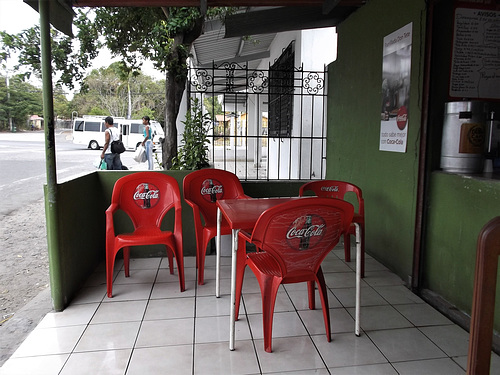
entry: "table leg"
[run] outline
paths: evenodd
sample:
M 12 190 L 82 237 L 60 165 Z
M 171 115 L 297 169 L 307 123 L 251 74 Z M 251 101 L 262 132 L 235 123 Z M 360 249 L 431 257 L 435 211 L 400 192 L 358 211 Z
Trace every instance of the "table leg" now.
M 221 246 L 221 224 L 222 216 L 221 212 L 219 208 L 217 208 L 217 225 L 216 248 L 216 288 L 215 295 L 218 299 L 220 296 L 220 268 Z
M 231 299 L 230 322 L 230 337 L 229 348 L 231 351 L 235 349 L 235 320 L 236 286 L 236 274 L 237 262 L 238 240 L 238 236 L 240 229 L 232 229 L 232 255 L 231 278 Z
M 355 335 L 360 337 L 360 310 L 361 288 L 361 245 L 360 232 L 360 228 L 359 224 L 355 223 L 356 231 L 356 297 L 355 320 Z

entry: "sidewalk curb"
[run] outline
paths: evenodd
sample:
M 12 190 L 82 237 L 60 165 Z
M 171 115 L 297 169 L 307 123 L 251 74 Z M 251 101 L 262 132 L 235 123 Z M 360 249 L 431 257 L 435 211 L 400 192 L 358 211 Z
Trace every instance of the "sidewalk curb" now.
M 0 326 L 0 368 L 9 359 L 26 338 L 45 316 L 49 312 L 53 311 L 52 303 L 51 299 L 50 288 L 48 287 L 41 292 L 23 307 L 19 310 L 7 321 Z

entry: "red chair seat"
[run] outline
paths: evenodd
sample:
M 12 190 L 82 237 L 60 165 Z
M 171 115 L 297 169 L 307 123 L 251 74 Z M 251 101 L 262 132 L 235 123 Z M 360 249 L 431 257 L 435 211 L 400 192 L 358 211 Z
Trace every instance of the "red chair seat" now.
M 159 244 L 163 243 L 163 241 L 171 239 L 173 236 L 173 234 L 169 232 L 165 233 L 157 228 L 151 229 L 143 228 L 145 229 L 137 229 L 135 232 L 127 234 L 121 234 L 116 236 L 116 241 L 124 245 L 148 245 Z
M 262 273 L 267 274 L 271 276 L 278 277 L 282 277 L 280 270 L 279 264 L 271 254 L 263 252 L 248 254 L 247 264 L 251 263 Z

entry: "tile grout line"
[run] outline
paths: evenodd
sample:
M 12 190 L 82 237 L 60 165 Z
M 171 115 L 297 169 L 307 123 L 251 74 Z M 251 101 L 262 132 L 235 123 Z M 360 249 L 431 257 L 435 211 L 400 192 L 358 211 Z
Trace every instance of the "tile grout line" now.
M 256 358 L 260 374 L 262 375 L 263 373 L 261 362 L 259 358 L 257 348 L 257 344 L 255 340 L 253 332 L 251 328 L 249 316 L 246 306 L 245 300 L 244 299 L 243 292 L 242 290 L 241 297 L 242 301 L 240 301 L 240 314 L 241 312 L 241 302 L 243 302 L 243 308 L 245 312 L 245 316 L 250 334 L 250 336 L 252 344 L 254 350 L 254 354 Z

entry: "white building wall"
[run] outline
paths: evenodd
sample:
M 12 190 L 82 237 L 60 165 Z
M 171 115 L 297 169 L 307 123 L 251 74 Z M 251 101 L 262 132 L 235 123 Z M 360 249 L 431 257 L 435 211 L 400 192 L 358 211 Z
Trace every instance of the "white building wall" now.
M 337 45 L 337 37 L 335 28 L 326 28 L 282 33 L 278 34 L 271 47 L 271 57 L 263 61 L 260 68 L 265 69 L 278 58 L 291 41 L 295 41 L 295 68 L 302 67 L 305 74 L 309 71 L 323 71 L 325 66 L 336 59 Z M 269 138 L 269 175 L 271 179 L 281 178 L 288 179 L 308 178 L 311 174 L 320 178 L 321 170 L 323 145 L 318 141 L 304 140 L 300 141 L 289 138 Z M 326 119 L 322 119 L 323 109 L 319 101 L 313 101 L 310 96 L 302 97 L 298 95 L 294 99 L 294 121 L 292 131 L 292 136 L 318 136 L 322 135 L 321 126 L 326 127 Z M 311 166 L 311 147 L 313 151 L 312 156 L 313 162 Z M 315 117 L 306 115 L 315 113 Z M 313 135 L 311 129 L 315 129 Z

